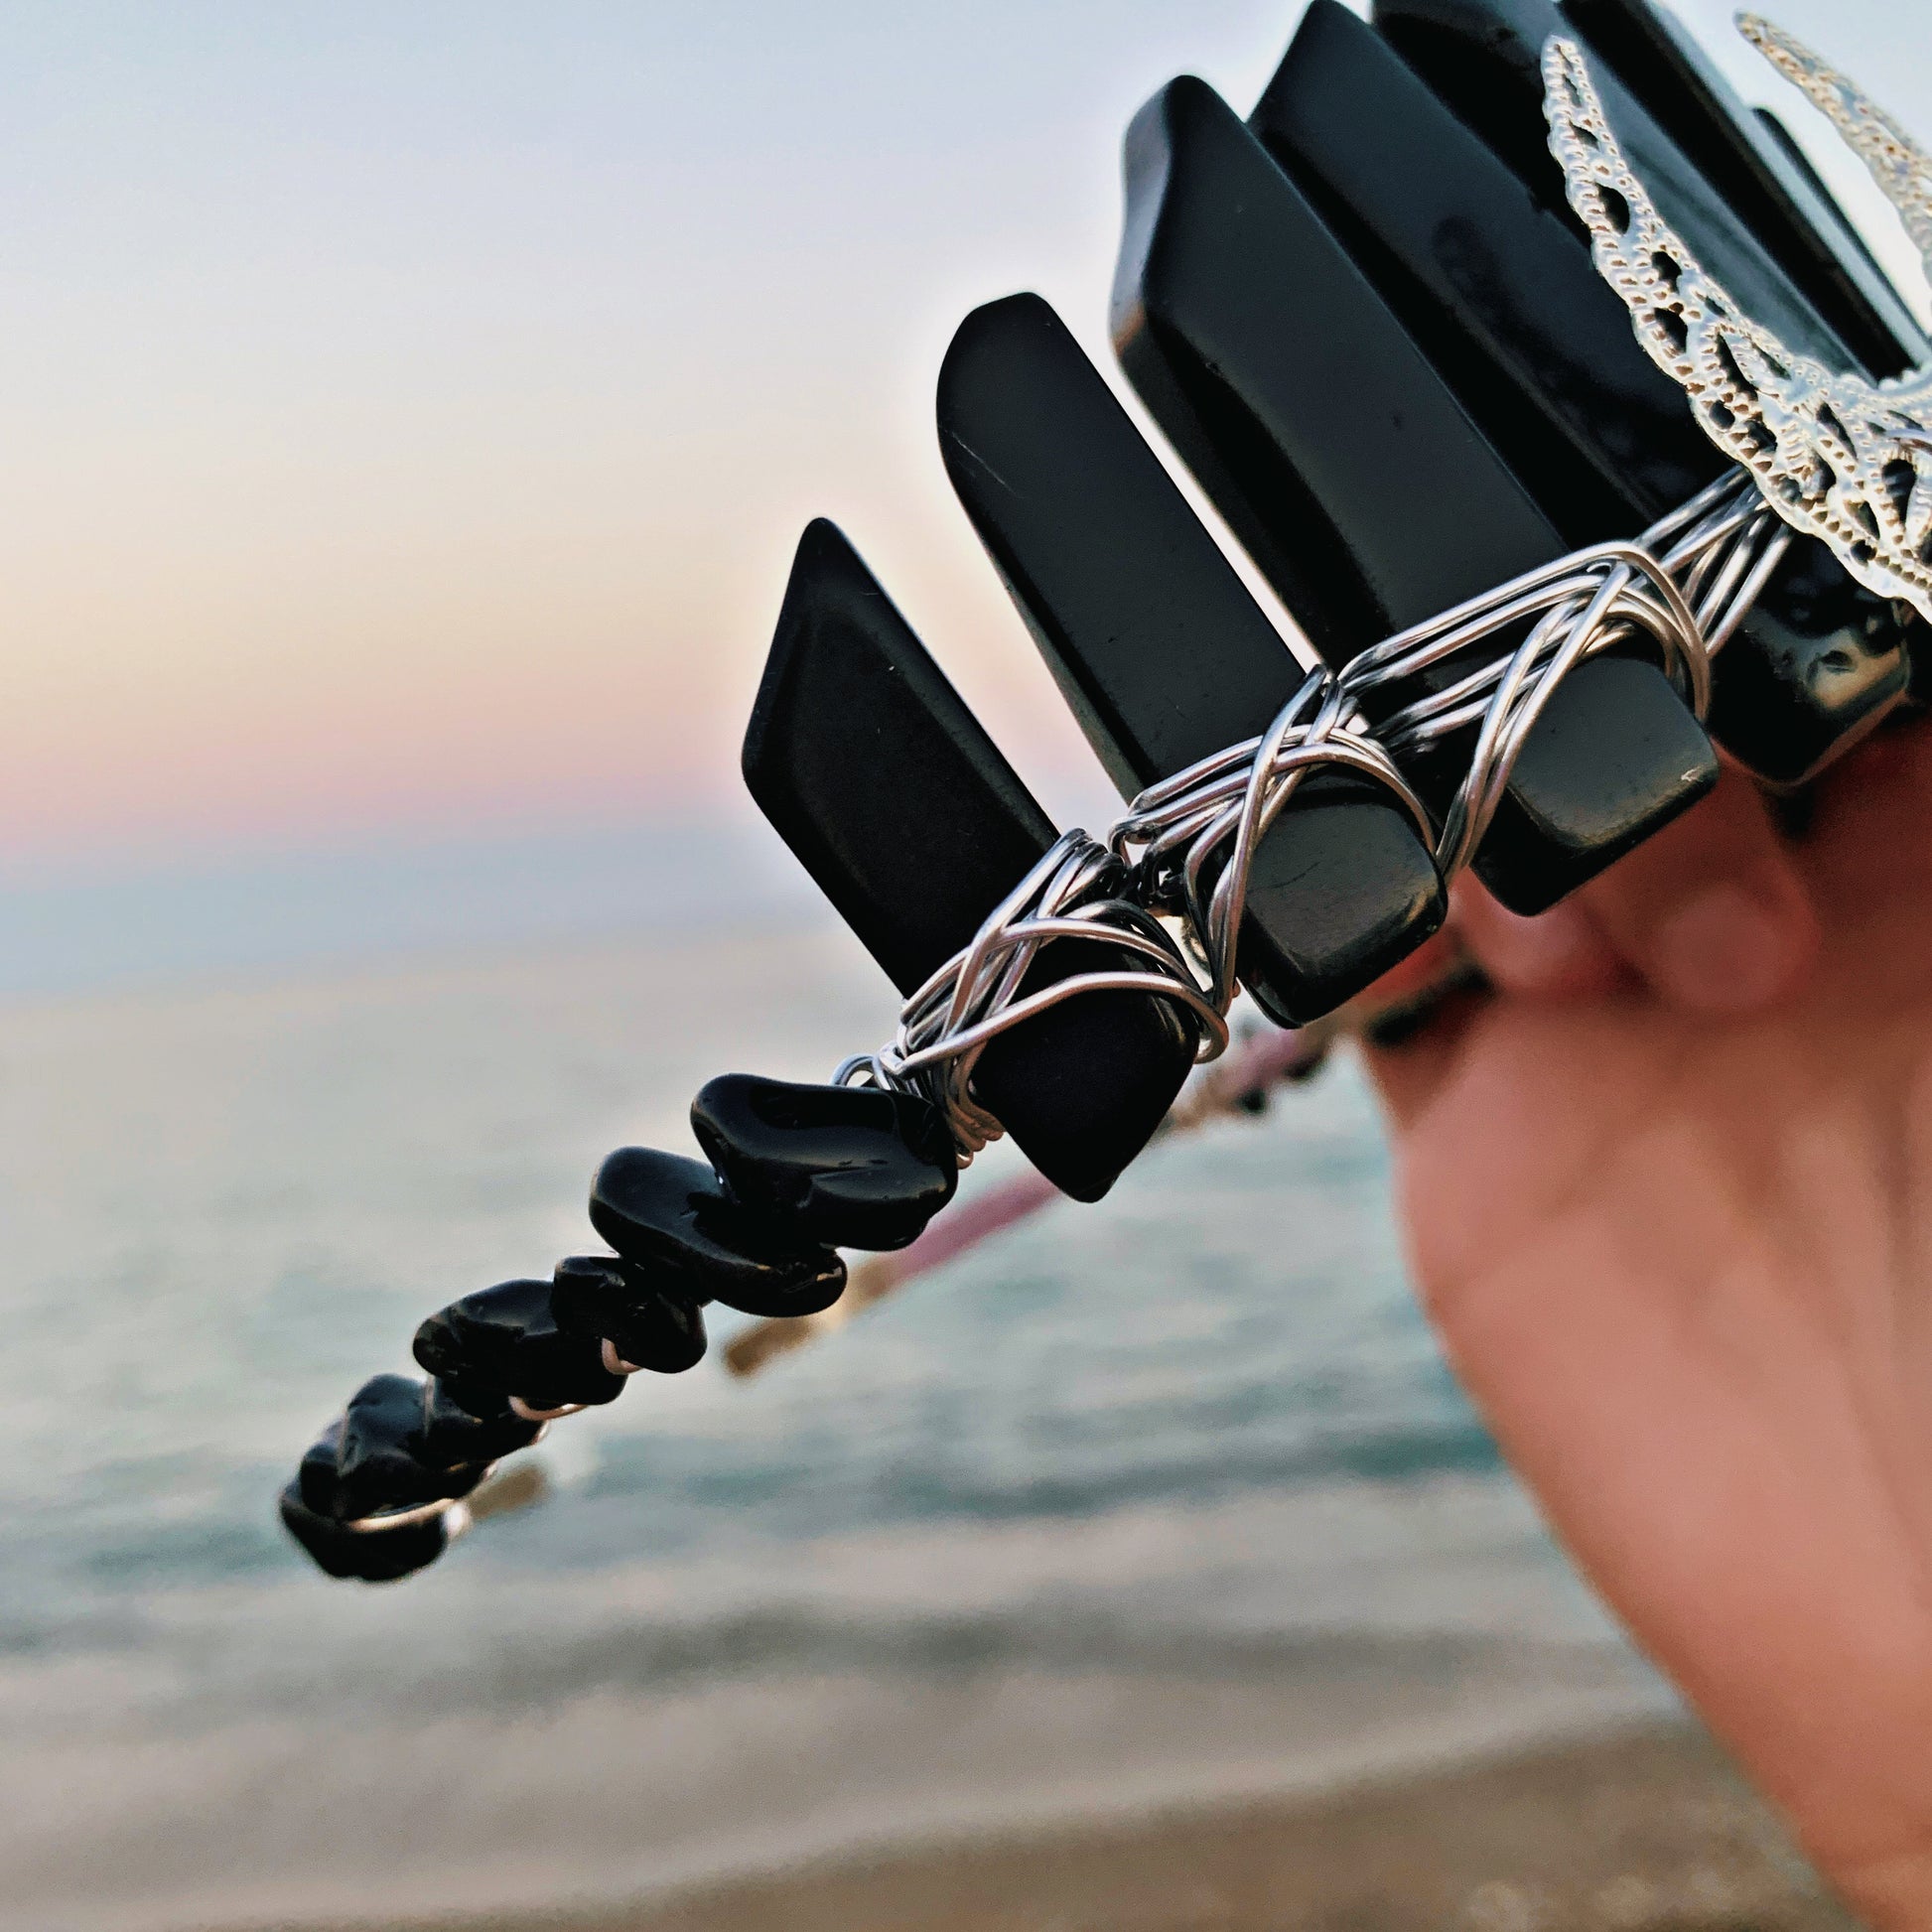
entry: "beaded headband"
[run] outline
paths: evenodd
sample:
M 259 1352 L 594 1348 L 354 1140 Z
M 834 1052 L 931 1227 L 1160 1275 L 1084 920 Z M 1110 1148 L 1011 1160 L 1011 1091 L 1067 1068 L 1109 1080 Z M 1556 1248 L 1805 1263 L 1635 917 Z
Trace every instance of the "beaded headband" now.
M 614 1250 L 462 1299 L 422 1324 L 414 1353 L 431 1380 L 376 1376 L 314 1445 L 281 1501 L 286 1526 L 330 1574 L 386 1581 L 430 1563 L 469 1522 L 469 1499 L 495 1463 L 562 1416 L 611 1400 L 639 1369 L 676 1373 L 703 1354 L 705 1303 L 790 1322 L 824 1313 L 847 1284 L 839 1248 L 904 1251 L 953 1196 L 958 1169 L 1008 1130 L 1067 1191 L 1094 1198 L 1158 1127 L 1250 1103 L 1272 1078 L 1302 1076 L 1364 1011 L 1357 986 L 1254 948 L 1264 902 L 1326 911 L 1278 858 L 1286 834 L 1343 810 L 1379 809 L 1385 836 L 1415 843 L 1429 886 L 1351 968 L 1365 986 L 1441 923 L 1444 886 L 1502 846 L 1555 853 L 1556 891 L 1512 879 L 1533 911 L 1697 801 L 1718 770 L 1699 726 L 1744 704 L 1793 631 L 1756 638 L 1770 587 L 1800 562 L 1836 597 L 1817 539 L 1857 585 L 1932 619 L 1932 367 L 1876 383 L 1796 352 L 1748 317 L 1666 220 L 1620 146 L 1580 41 L 1555 34 L 1539 49 L 1541 111 L 1596 275 L 1627 308 L 1637 342 L 1730 465 L 1664 502 L 1636 540 L 1559 544 L 1515 479 L 1541 460 L 1527 441 L 1504 463 L 1486 439 L 1512 427 L 1496 396 L 1533 397 L 1577 448 L 1593 447 L 1561 371 L 1542 388 L 1474 306 L 1444 377 L 1413 349 L 1431 324 L 1408 282 L 1387 267 L 1405 210 L 1348 173 L 1354 129 L 1319 119 L 1340 73 L 1470 184 L 1471 205 L 1595 326 L 1596 281 L 1518 208 L 1500 138 L 1492 152 L 1391 54 L 1389 41 L 1319 0 L 1249 129 L 1195 82 L 1169 88 L 1130 135 L 1130 239 L 1117 315 L 1128 371 L 1252 551 L 1269 557 L 1287 500 L 1348 549 L 1349 453 L 1315 434 L 1331 376 L 1239 332 L 1268 260 L 1229 209 L 1299 254 L 1270 314 L 1313 343 L 1331 321 L 1334 369 L 1372 337 L 1351 402 L 1364 429 L 1433 410 L 1445 476 L 1383 475 L 1422 502 L 1469 486 L 1542 557 L 1478 595 L 1443 598 L 1293 677 L 1262 643 L 1247 736 L 1202 758 L 1159 737 L 1108 583 L 1130 576 L 1150 595 L 1187 571 L 1236 628 L 1246 600 L 1215 575 L 1226 567 L 1045 305 L 1021 297 L 969 319 L 941 410 L 955 484 L 1104 758 L 1139 776 L 1107 834 L 1042 834 L 1040 814 L 841 538 L 818 525 L 802 545 L 746 759 L 755 793 L 852 923 L 862 924 L 849 803 L 816 797 L 774 751 L 819 707 L 828 769 L 885 767 L 948 821 L 956 861 L 996 838 L 1038 857 L 975 905 L 965 945 L 862 934 L 905 991 L 896 1035 L 815 1088 L 731 1074 L 705 1087 L 692 1116 L 708 1164 L 644 1148 L 612 1155 L 592 1187 L 591 1220 Z M 1599 834 L 1556 827 L 1521 795 L 1540 747 L 1580 760 L 1591 713 L 1560 714 L 1587 668 L 1623 664 L 1662 674 L 1635 694 L 1679 734 L 1625 822 Z M 1932 161 L 1842 77 L 1777 30 L 1746 16 L 1743 31 L 1840 125 L 1925 249 L 1932 247 Z M 1342 614 L 1397 609 L 1401 535 L 1353 580 L 1277 582 L 1316 636 Z M 1828 757 L 1876 723 L 1904 692 L 1897 620 L 1856 607 L 1882 673 L 1829 727 Z M 1111 1106 L 1095 1084 L 1120 1061 L 1144 1116 L 1099 1177 L 1052 1162 Z M 1230 1007 L 1244 985 L 1271 1015 L 1305 1028 L 1287 1049 L 1250 1043 L 1170 1110 L 1188 1070 L 1228 1051 Z M 866 706 L 925 731 L 923 751 L 897 750 Z M 1042 442 L 1028 382 L 1068 410 Z M 945 873 L 913 868 L 911 891 L 946 897 Z M 834 697 L 800 695 L 815 666 Z

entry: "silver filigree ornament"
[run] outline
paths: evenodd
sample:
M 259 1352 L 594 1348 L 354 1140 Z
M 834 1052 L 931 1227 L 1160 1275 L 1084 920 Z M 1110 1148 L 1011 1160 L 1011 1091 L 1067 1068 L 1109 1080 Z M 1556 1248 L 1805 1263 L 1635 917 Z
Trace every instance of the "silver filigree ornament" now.
M 1663 218 L 1615 138 L 1580 46 L 1557 37 L 1544 48 L 1543 71 L 1551 150 L 1564 169 L 1569 202 L 1589 230 L 1595 267 L 1629 308 L 1638 339 L 1652 359 L 1687 392 L 1697 419 L 1712 441 L 1753 476 L 1765 501 L 1792 529 L 1825 542 L 1856 580 L 1880 596 L 1901 601 L 1932 620 L 1932 367 L 1876 384 L 1797 352 L 1744 313 Z M 1845 77 L 1779 30 L 1748 14 L 1738 21 L 1747 38 L 1827 112 L 1868 166 L 1932 269 L 1932 159 Z
M 1735 20 L 1740 34 L 1827 116 L 1873 177 L 1882 194 L 1898 213 L 1928 275 L 1932 280 L 1932 159 L 1899 125 L 1849 78 L 1784 30 L 1752 13 L 1739 13 Z

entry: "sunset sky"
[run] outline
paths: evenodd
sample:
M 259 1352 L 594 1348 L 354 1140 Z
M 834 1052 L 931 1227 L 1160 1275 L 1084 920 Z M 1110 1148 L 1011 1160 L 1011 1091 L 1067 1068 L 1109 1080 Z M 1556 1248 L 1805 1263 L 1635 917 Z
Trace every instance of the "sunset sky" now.
M 610 820 L 736 795 L 736 745 L 799 525 L 819 511 L 841 520 L 1024 768 L 1056 803 L 1106 797 L 945 487 L 931 432 L 931 383 L 949 329 L 972 303 L 1028 285 L 1048 294 L 1099 354 L 1118 218 L 1118 137 L 1137 104 L 1176 70 L 1197 70 L 1246 108 L 1292 25 L 1283 0 L 981 0 L 955 6 L 832 0 L 821 6 L 335 0 L 328 6 L 24 0 L 0 14 L 0 280 L 10 378 L 0 389 L 7 701 L 0 729 L 0 862 L 13 868 L 160 866 L 380 839 Z M 1857 68 L 1904 117 L 1932 128 L 1932 69 L 1915 9 L 1874 0 L 1789 0 L 1785 22 Z M 1764 99 L 1780 84 L 1726 45 L 1725 60 Z M 1687 9 L 1715 45 L 1726 10 Z

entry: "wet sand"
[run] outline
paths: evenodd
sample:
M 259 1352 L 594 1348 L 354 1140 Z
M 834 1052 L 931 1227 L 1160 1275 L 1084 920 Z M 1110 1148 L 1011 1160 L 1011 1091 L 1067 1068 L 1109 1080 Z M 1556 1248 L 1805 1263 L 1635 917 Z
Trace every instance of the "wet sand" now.
M 1671 1725 L 1363 1785 L 1324 1796 L 1195 1810 L 1175 1808 L 1139 1820 L 934 1845 L 717 1884 L 588 1914 L 411 1921 L 398 1932 L 1828 1932 L 1854 1923 L 1827 1898 L 1768 1814 L 1703 1736 Z

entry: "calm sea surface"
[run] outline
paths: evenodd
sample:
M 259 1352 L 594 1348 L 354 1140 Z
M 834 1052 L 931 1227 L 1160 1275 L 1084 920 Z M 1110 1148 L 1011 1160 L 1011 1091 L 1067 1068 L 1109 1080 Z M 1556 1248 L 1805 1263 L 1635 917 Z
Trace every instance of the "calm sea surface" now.
M 303 982 L 18 1003 L 0 1010 L 0 1178 L 9 1394 L 0 1427 L 0 1894 L 23 1927 L 210 1927 L 601 1895 L 872 1840 L 1291 1786 L 1656 1709 L 1663 1695 L 1568 1574 L 1447 1374 L 1405 1289 L 1372 1108 L 1351 1068 L 1248 1121 L 1154 1152 L 1098 1209 L 1057 1205 L 751 1384 L 710 1364 L 560 1426 L 540 1449 L 550 1499 L 483 1526 L 427 1577 L 381 1590 L 325 1583 L 284 1542 L 272 1504 L 296 1454 L 364 1374 L 405 1365 L 413 1324 L 440 1302 L 591 1244 L 581 1202 L 600 1156 L 630 1139 L 685 1146 L 684 1107 L 705 1076 L 735 1066 L 811 1078 L 888 1027 L 885 984 L 842 939 L 812 929 L 659 944 L 607 940 L 456 967 L 406 966 Z M 966 1184 L 1014 1170 L 996 1151 Z

